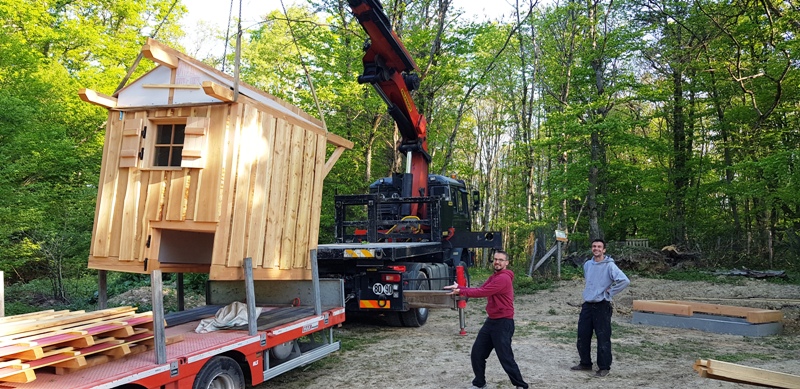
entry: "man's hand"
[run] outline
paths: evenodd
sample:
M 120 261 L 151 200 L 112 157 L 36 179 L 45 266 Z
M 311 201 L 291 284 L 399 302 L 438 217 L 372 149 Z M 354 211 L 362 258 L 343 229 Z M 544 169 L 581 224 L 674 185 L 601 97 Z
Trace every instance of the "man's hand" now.
M 452 291 L 447 295 L 458 295 L 460 291 L 459 286 L 455 281 L 453 285 L 451 285 L 445 286 L 443 289 Z

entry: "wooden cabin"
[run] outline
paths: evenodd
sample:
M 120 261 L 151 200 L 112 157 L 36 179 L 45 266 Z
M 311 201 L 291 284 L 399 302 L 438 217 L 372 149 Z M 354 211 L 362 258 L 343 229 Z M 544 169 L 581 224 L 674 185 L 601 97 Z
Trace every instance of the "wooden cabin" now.
M 166 272 L 208 272 L 212 280 L 243 280 L 243 258 L 252 257 L 254 280 L 311 280 L 309 251 L 317 246 L 323 180 L 344 149 L 352 148 L 352 142 L 328 132 L 323 123 L 290 104 L 233 78 L 154 40 L 149 40 L 142 50 L 143 57 L 155 62 L 158 66 L 110 96 L 86 89 L 79 91 L 82 100 L 108 108 L 108 116 L 93 232 L 88 267 L 94 269 L 142 273 L 149 273 L 156 269 Z M 332 145 L 333 153 L 326 159 L 327 145 Z

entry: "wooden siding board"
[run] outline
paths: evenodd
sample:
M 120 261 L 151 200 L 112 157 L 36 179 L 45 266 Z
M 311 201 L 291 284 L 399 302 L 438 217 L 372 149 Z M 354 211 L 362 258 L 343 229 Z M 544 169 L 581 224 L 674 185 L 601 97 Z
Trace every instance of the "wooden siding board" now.
M 277 118 L 274 148 L 272 156 L 274 160 L 270 190 L 268 218 L 264 267 L 271 268 L 279 267 L 281 251 L 281 245 L 284 225 L 283 220 L 285 213 L 286 184 L 288 177 L 289 145 L 291 134 L 291 127 L 285 120 Z
M 120 234 L 119 238 L 120 240 L 119 259 L 125 261 L 131 261 L 135 259 L 134 252 L 135 240 L 137 227 L 139 202 L 141 186 L 141 170 L 132 167 L 129 171 L 122 211 L 122 216 Z
M 188 169 L 189 178 L 189 184 L 186 204 L 186 208 L 184 220 L 194 220 L 196 211 L 197 204 L 198 190 L 198 182 L 200 174 L 201 169 Z
M 243 104 L 232 104 L 231 108 L 228 131 L 226 131 L 226 137 L 221 147 L 224 147 L 224 167 L 221 173 L 223 178 L 221 193 L 222 197 L 220 207 L 219 226 L 218 233 L 215 234 L 214 245 L 214 252 L 212 256 L 212 264 L 209 277 L 212 280 L 223 275 L 222 269 L 226 268 L 227 261 L 232 214 L 232 203 L 234 199 L 233 187 L 234 151 L 238 149 L 241 128 L 240 119 L 242 115 Z M 239 274 L 243 275 L 242 269 L 238 269 Z
M 117 178 L 118 181 L 113 199 L 110 200 L 114 202 L 113 209 L 114 209 L 113 214 L 110 215 L 111 219 L 109 234 L 109 256 L 119 257 L 119 253 L 122 225 L 124 202 L 127 191 L 128 177 L 129 177 L 130 169 L 126 168 L 121 168 Z
M 245 245 L 248 240 L 248 218 L 250 214 L 250 204 L 252 176 L 254 161 L 258 158 L 257 141 L 259 133 L 259 112 L 250 105 L 245 105 L 241 125 L 241 139 L 236 152 L 237 156 L 234 195 L 229 254 L 226 266 L 237 267 L 242 266 L 243 260 L 246 255 Z
M 321 210 L 323 187 L 323 183 L 325 176 L 324 172 L 327 140 L 326 136 L 318 135 L 316 143 L 317 148 L 316 153 L 314 175 L 313 196 L 311 201 L 312 207 L 310 216 L 309 239 L 308 250 L 317 248 L 318 244 L 319 228 Z
M 309 230 L 310 224 L 314 178 L 314 172 L 316 152 L 317 147 L 316 142 L 317 135 L 307 130 L 305 133 L 303 157 L 302 158 L 302 176 L 300 190 L 300 203 L 298 212 L 296 237 L 297 236 L 294 255 L 294 268 L 306 268 L 309 261 Z
M 264 246 L 266 235 L 269 199 L 269 192 L 271 181 L 275 133 L 276 120 L 273 115 L 263 112 L 261 118 L 259 147 L 262 151 L 256 166 L 256 171 L 249 229 L 250 233 L 248 244 L 248 254 L 253 260 L 253 267 L 258 268 L 264 265 Z
M 288 172 L 286 208 L 284 222 L 283 234 L 281 246 L 281 254 L 280 269 L 289 269 L 293 267 L 294 255 L 297 238 L 296 234 L 297 230 L 299 201 L 301 194 L 302 175 L 305 134 L 305 130 L 299 126 L 292 126 L 291 145 L 289 159 Z
M 165 219 L 171 221 L 185 220 L 185 213 L 188 197 L 188 190 L 190 177 L 187 173 L 188 169 L 168 171 L 167 175 L 169 178 L 169 187 L 166 205 L 166 210 Z
M 91 253 L 95 257 L 109 257 L 110 234 L 112 221 L 114 213 L 114 198 L 117 190 L 119 170 L 116 162 L 107 162 L 118 160 L 122 139 L 123 121 L 118 120 L 118 116 L 111 114 L 109 118 L 109 123 L 107 127 L 103 159 L 103 166 L 98 187 L 98 198 L 97 213 L 92 244 L 93 249 Z
M 148 194 L 149 188 L 149 182 L 152 171 L 146 170 L 140 171 L 139 183 L 139 197 L 137 203 L 137 219 L 135 229 L 133 258 L 140 261 L 142 260 L 143 248 L 143 240 L 146 240 L 147 228 L 146 230 L 147 223 L 146 219 Z
M 200 173 L 198 181 L 198 192 L 195 216 L 195 221 L 206 222 L 219 222 L 220 204 L 220 187 L 222 178 L 225 137 L 227 128 L 229 105 L 211 107 L 209 116 L 208 145 L 206 166 Z

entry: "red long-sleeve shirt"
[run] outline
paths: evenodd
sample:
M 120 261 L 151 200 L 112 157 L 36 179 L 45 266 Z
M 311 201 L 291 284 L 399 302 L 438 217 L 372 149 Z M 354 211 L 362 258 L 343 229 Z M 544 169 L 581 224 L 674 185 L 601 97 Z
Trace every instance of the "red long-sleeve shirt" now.
M 486 297 L 487 299 L 486 311 L 490 319 L 495 319 L 506 318 L 513 319 L 514 315 L 514 297 L 513 282 L 514 274 L 511 270 L 505 269 L 491 275 L 480 287 L 474 288 L 459 288 L 459 292 L 460 296 L 477 298 Z

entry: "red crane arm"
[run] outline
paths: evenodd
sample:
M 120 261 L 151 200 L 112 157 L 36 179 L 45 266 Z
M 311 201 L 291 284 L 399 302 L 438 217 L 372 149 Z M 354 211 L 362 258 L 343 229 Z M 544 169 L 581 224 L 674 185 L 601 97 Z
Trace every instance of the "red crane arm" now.
M 403 195 L 415 197 L 427 195 L 427 182 L 430 160 L 427 143 L 427 123 L 424 115 L 419 113 L 410 93 L 419 87 L 419 76 L 413 72 L 418 71 L 418 67 L 394 31 L 378 0 L 347 0 L 353 13 L 370 38 L 364 47 L 365 53 L 363 57 L 364 73 L 358 77 L 358 83 L 370 83 L 388 106 L 388 111 L 397 124 L 402 137 L 398 150 L 407 155 L 407 165 L 406 174 L 413 174 L 411 192 Z

